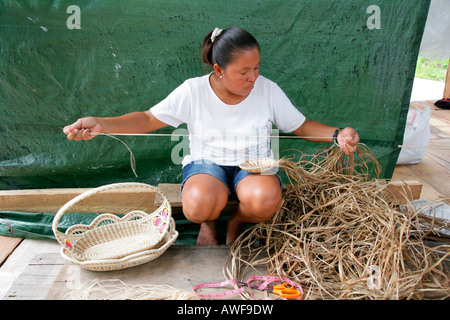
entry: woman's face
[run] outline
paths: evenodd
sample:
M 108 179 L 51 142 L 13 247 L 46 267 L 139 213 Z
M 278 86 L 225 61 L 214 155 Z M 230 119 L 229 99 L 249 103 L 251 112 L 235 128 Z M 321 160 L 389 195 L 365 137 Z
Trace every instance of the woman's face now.
M 258 47 L 251 48 L 238 53 L 236 58 L 223 69 L 216 64 L 214 67 L 216 74 L 222 75 L 221 81 L 225 89 L 236 96 L 245 97 L 249 95 L 253 88 L 256 80 L 259 75 L 260 53 Z

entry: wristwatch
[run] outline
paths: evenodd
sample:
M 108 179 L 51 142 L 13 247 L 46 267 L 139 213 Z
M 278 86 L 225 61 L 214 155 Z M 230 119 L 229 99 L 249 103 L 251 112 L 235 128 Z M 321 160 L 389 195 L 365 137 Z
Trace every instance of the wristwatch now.
M 345 129 L 343 128 L 340 128 L 336 129 L 333 135 L 333 140 L 332 142 L 337 145 L 339 146 L 338 142 L 337 141 L 337 137 L 339 133 L 342 129 Z

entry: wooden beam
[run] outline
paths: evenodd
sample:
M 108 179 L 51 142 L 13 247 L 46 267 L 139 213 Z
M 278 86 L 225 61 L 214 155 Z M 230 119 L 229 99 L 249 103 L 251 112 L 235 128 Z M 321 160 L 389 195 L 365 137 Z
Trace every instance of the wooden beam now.
M 422 183 L 415 181 L 390 181 L 387 188 L 391 194 L 392 200 L 395 204 L 404 204 L 409 201 L 416 200 L 420 199 L 422 188 Z M 158 187 L 168 199 L 171 204 L 173 208 L 181 207 L 181 203 L 180 184 L 159 184 Z M 155 199 L 155 206 L 162 204 L 162 199 L 158 194 Z M 228 204 L 234 205 L 237 204 L 233 202 Z
M 166 196 L 170 203 L 172 207 L 181 207 L 182 205 L 181 194 L 180 190 L 181 184 L 162 183 L 158 185 L 158 189 Z M 154 206 L 158 206 L 162 203 L 163 199 L 158 193 L 155 197 L 155 201 Z
M 62 206 L 75 197 L 86 191 L 91 190 L 90 188 L 63 188 L 59 189 L 42 189 L 20 190 L 4 190 L 0 191 L 0 211 L 12 211 L 41 213 L 56 213 Z M 118 191 L 112 190 L 88 198 L 76 206 L 76 212 L 83 213 L 124 213 L 123 211 L 128 209 L 126 213 L 132 210 L 128 208 L 140 209 L 145 211 L 154 210 L 154 206 L 155 192 L 140 192 L 139 197 L 134 197 L 135 192 L 131 191 Z
M 14 190 L 0 191 L 0 211 L 12 211 L 42 213 L 55 213 L 66 203 L 78 195 L 90 189 L 64 189 L 45 189 L 23 190 Z M 102 213 L 106 212 L 115 213 L 126 213 L 134 209 L 140 209 L 147 212 L 152 211 L 161 204 L 161 197 L 153 192 L 140 192 L 139 197 L 133 197 L 134 193 L 112 190 L 87 199 L 77 207 L 77 212 L 95 212 Z M 389 189 L 392 193 L 395 199 L 395 203 L 400 204 L 408 201 L 419 199 L 421 194 L 422 186 L 419 182 L 413 181 L 394 181 L 389 183 Z M 173 208 L 181 208 L 180 184 L 161 184 L 157 186 L 167 197 Z M 235 201 L 230 201 L 228 205 L 233 206 L 238 203 Z
M 73 198 L 90 189 L 78 188 L 73 189 L 42 189 L 20 190 L 4 190 L 0 191 L 0 210 L 5 211 L 21 211 L 43 213 L 56 213 L 62 206 Z
M 391 194 L 393 204 L 398 205 L 407 203 L 411 201 L 420 199 L 420 197 L 422 190 L 422 184 L 416 181 L 390 181 L 387 188 Z

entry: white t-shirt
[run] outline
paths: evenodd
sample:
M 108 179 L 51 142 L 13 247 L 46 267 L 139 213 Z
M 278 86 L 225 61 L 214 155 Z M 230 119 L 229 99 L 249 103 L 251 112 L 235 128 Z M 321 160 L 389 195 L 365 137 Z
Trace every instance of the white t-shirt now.
M 171 126 L 176 127 L 183 123 L 187 124 L 189 135 L 189 154 L 184 156 L 182 164 L 184 166 L 194 160 L 209 160 L 219 165 L 236 166 L 247 159 L 274 157 L 271 145 L 272 124 L 282 131 L 291 132 L 301 126 L 305 120 L 304 115 L 295 108 L 281 88 L 274 82 L 260 75 L 256 80 L 253 90 L 243 101 L 236 105 L 228 105 L 221 101 L 210 86 L 209 74 L 201 77 L 193 78 L 187 80 L 172 92 L 162 101 L 150 109 L 153 115 L 159 120 Z

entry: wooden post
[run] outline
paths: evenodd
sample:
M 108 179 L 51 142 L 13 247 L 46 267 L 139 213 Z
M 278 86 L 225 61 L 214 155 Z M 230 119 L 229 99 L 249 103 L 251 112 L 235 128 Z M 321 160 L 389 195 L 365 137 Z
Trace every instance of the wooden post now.
M 446 79 L 445 83 L 444 94 L 443 98 L 450 98 L 450 60 L 448 66 L 448 67 L 446 75 Z

